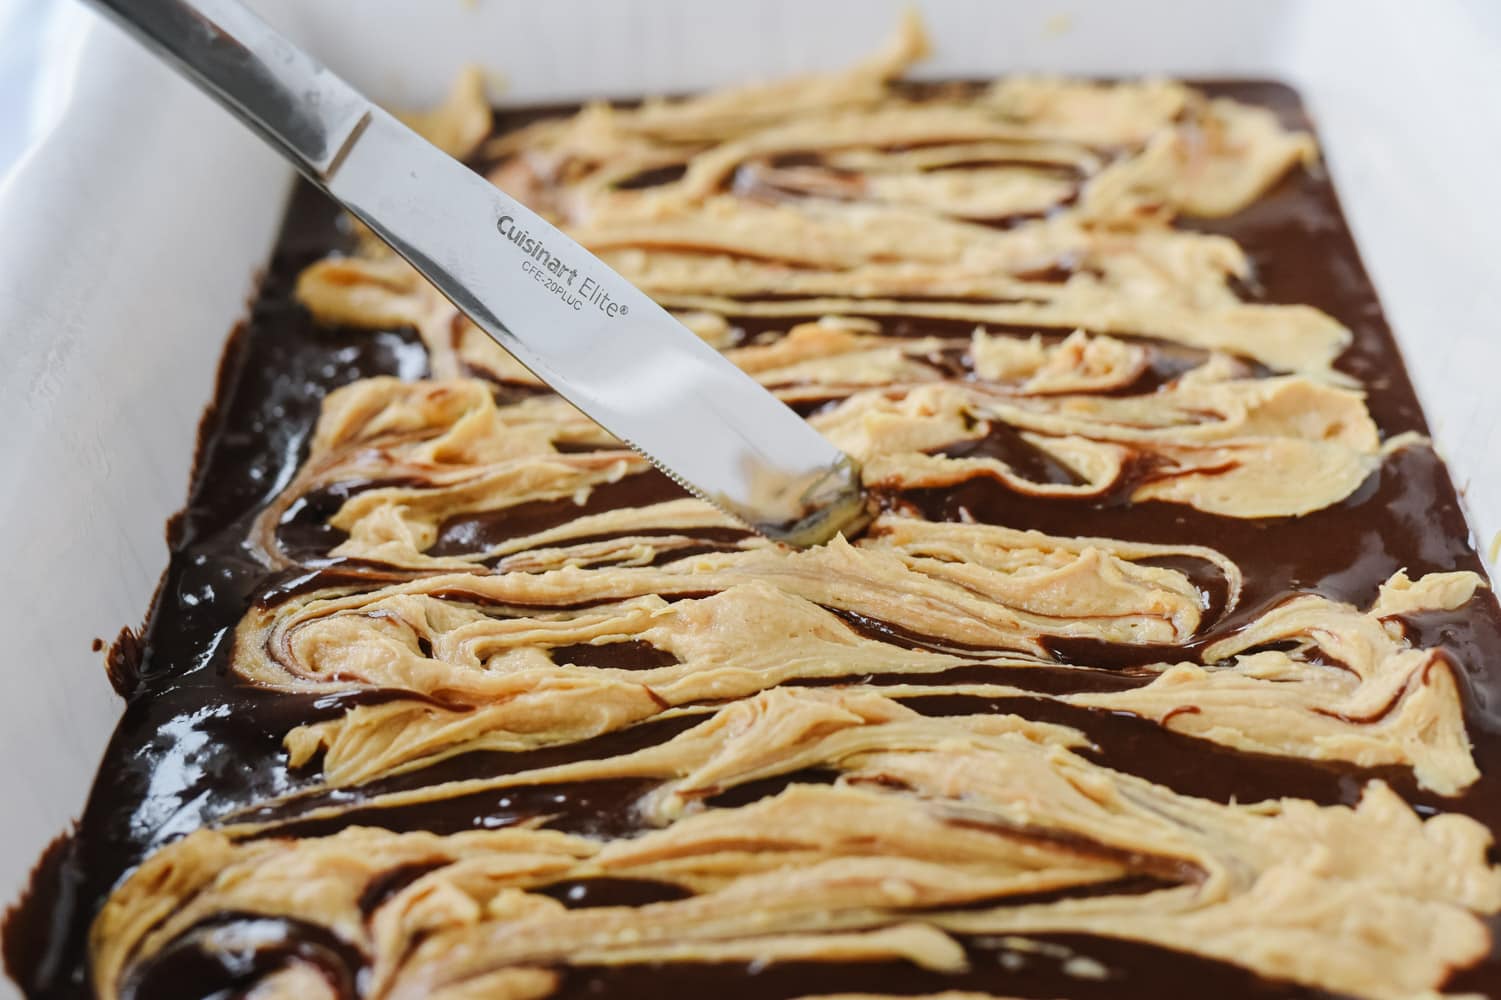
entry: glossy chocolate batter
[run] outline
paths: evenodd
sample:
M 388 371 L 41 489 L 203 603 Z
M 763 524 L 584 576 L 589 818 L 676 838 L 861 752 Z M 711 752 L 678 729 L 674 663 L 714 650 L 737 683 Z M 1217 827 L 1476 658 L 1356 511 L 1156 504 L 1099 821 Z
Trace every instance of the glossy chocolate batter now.
M 296 474 L 325 394 L 356 379 L 387 373 L 411 380 L 427 373 L 427 354 L 412 332 L 317 329 L 291 293 L 302 268 L 352 239 L 331 206 L 300 183 L 258 301 L 226 351 L 214 407 L 205 417 L 190 504 L 169 528 L 172 559 L 139 645 L 124 646 L 111 674 L 127 705 L 77 829 L 53 845 L 5 927 L 6 968 L 31 998 L 89 997 L 87 933 L 91 920 L 119 878 L 159 846 L 237 810 L 317 784 L 317 763 L 289 770 L 281 741 L 289 729 L 386 697 L 378 691 L 307 695 L 260 690 L 228 674 L 232 634 L 246 612 L 324 587 L 402 573 L 345 559 L 271 573 L 245 552 L 252 521 Z M 1166 647 L 1056 637 L 1045 644 L 1058 664 L 1089 667 L 957 668 L 924 683 L 982 681 L 1042 692 L 1128 689 L 1146 683 L 1146 664 L 1193 660 L 1296 590 L 1367 607 L 1390 575 L 1484 570 L 1445 469 L 1427 447 L 1388 454 L 1360 488 L 1330 507 L 1299 517 L 1230 519 L 1161 500 L 1130 502 L 1128 487 L 1080 501 L 1033 497 L 981 475 L 958 485 L 888 494 L 886 504 L 937 520 L 975 520 L 1062 535 L 1215 546 L 1246 574 L 1238 607 L 1224 615 L 1224 583 L 1198 565 L 1210 626 L 1188 643 Z M 1318 804 L 1355 803 L 1366 780 L 1381 777 L 1422 814 L 1459 811 L 1501 832 L 1501 609 L 1487 591 L 1458 611 L 1417 613 L 1405 621 L 1410 641 L 1443 649 L 1460 674 L 1467 731 L 1481 778 L 1455 798 L 1419 788 L 1410 771 L 1240 752 L 1131 715 L 1017 696 L 913 695 L 903 702 L 926 717 L 1008 713 L 1077 728 L 1095 744 L 1083 755 L 1183 793 L 1222 802 L 1298 797 Z M 1016 997 L 1159 997 L 1191 992 L 1222 997 L 1310 997 L 1331 995 L 1197 956 L 1130 941 L 1073 934 L 1033 934 L 1025 946 L 999 936 L 962 936 L 969 971 L 945 974 L 904 962 L 676 963 L 567 968 L 554 997 L 676 995 L 771 998 L 840 993 L 916 994 L 968 989 Z M 547 816 L 549 828 L 605 837 L 630 836 L 638 827 L 629 805 L 654 783 L 646 779 L 571 782 L 361 810 L 362 798 L 449 781 L 628 753 L 687 731 L 697 716 L 652 721 L 580 742 L 516 753 L 476 750 L 359 786 L 327 789 L 252 811 L 253 820 L 286 820 L 273 834 L 312 837 L 357 824 L 447 833 Z M 1335 365 L 1360 381 L 1383 439 L 1427 427 L 1326 174 L 1298 168 L 1245 210 L 1227 218 L 1178 223 L 1232 237 L 1255 262 L 1254 281 L 1240 291 L 1252 301 L 1311 304 L 1347 326 L 1355 337 Z M 124 994 L 137 998 L 240 997 L 291 955 L 320 969 L 338 996 L 361 996 L 362 955 L 322 928 L 290 920 L 227 914 L 221 920 L 255 924 L 260 946 L 231 964 L 185 940 L 167 947 L 135 974 Z M 582 508 L 564 499 L 448 520 L 430 554 L 470 553 L 595 512 L 672 498 L 678 488 L 653 472 L 597 488 Z M 326 520 L 361 483 L 309 496 L 283 517 L 277 536 L 291 558 L 316 560 L 340 540 Z M 544 892 L 571 909 L 679 900 L 685 890 L 668 882 L 600 877 L 554 883 Z M 950 450 L 999 458 L 1035 482 L 1068 481 L 1072 473 L 1000 423 L 988 437 Z M 1211 83 L 1204 91 L 1271 108 L 1288 128 L 1308 127 L 1294 92 L 1272 83 Z M 573 663 L 647 670 L 671 661 L 648 643 L 574 649 Z M 811 769 L 736 787 L 708 805 L 742 806 L 793 784 L 832 782 L 832 773 Z M 1501 995 L 1501 956 L 1454 973 L 1446 988 Z M 365 890 L 361 907 L 371 910 L 429 870 L 419 864 L 390 871 Z M 854 630 L 910 649 L 932 648 L 931 640 L 849 612 Z M 714 527 L 696 535 L 702 553 L 733 547 L 742 533 Z M 906 321 L 906 336 L 952 336 L 951 323 Z M 1142 378 L 1164 383 L 1180 372 L 1166 351 Z M 1078 955 L 1096 962 L 1104 976 L 1082 978 L 1063 966 Z M 634 178 L 626 186 L 645 188 L 677 179 L 671 169 Z M 503 115 L 498 130 L 507 132 L 543 112 Z M 348 808 L 332 817 L 297 818 L 330 802 Z M 910 684 L 911 676 L 874 674 L 866 684 Z M 739 323 L 746 339 L 772 324 L 749 317 Z

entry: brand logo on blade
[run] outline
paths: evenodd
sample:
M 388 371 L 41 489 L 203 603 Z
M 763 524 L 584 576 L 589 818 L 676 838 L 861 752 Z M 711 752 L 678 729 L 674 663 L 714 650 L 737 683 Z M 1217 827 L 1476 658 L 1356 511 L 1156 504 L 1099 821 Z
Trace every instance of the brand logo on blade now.
M 520 268 L 575 311 L 582 311 L 586 306 L 595 308 L 610 318 L 629 313 L 628 305 L 614 300 L 598 280 L 588 274 L 580 278 L 577 267 L 570 266 L 561 258 L 550 251 L 539 237 L 533 235 L 519 225 L 513 216 L 503 214 L 497 222 L 497 228 L 501 235 L 516 246 L 525 255 Z

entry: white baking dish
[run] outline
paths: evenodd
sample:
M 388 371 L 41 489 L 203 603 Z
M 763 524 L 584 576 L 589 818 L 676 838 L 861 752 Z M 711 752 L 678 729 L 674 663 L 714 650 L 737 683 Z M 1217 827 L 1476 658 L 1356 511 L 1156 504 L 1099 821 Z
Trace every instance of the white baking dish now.
M 216 360 L 271 244 L 292 174 L 248 134 L 108 27 L 90 22 L 61 121 L 0 190 L 0 623 L 7 639 L 0 713 L 0 804 L 0 898 L 13 899 L 41 848 L 77 814 L 119 709 L 89 642 L 140 622 L 166 560 L 161 525 L 183 502 L 198 417 L 213 388 Z M 939 49 L 925 75 L 984 76 L 1019 70 L 1278 78 L 1298 86 L 1316 118 L 1338 189 L 1479 536 L 1488 541 L 1501 525 L 1501 247 L 1501 119 L 1491 103 L 1501 91 L 1501 6 L 1396 1 L 1208 3 L 1199 0 L 933 1 L 921 5 Z M 906 0 L 779 0 L 725 4 L 691 0 L 642 0 L 638 3 L 324 0 L 317 4 L 264 1 L 265 14 L 374 96 L 393 104 L 425 103 L 440 94 L 459 65 L 479 62 L 508 83 L 502 100 L 520 102 L 675 90 L 841 64 L 875 46 L 891 28 Z

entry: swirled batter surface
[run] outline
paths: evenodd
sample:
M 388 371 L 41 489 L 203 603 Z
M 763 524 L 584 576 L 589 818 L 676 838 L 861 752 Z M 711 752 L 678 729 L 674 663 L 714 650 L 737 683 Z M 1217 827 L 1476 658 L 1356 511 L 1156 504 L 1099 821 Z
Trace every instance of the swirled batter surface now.
M 680 490 L 520 368 L 405 265 L 300 196 L 261 303 L 228 357 L 195 492 L 139 662 L 115 662 L 129 706 L 77 836 L 55 849 L 7 937 L 11 966 L 34 996 L 505 999 L 712 994 L 730 997 L 1413 997 L 1501 992 L 1491 937 L 1501 889 L 1490 846 L 1501 815 L 1501 618 L 1293 96 L 1279 86 L 1009 78 L 981 86 L 900 83 L 927 43 L 910 23 L 881 51 L 849 70 L 678 100 L 492 118 L 473 75 L 415 125 L 572 233 L 861 461 L 882 513 L 862 535 L 799 553 L 769 544 Z

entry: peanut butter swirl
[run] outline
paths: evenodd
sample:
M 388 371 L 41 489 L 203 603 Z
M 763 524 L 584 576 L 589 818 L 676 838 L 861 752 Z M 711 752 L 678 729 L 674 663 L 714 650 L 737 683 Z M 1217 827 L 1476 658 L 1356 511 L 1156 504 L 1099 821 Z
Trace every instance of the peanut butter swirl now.
M 579 981 L 707 968 L 911 968 L 933 977 L 933 1000 L 1011 996 L 979 963 L 1053 962 L 1053 995 L 1068 996 L 1116 975 L 1090 942 L 1119 942 L 1327 996 L 1432 997 L 1488 954 L 1501 885 L 1486 824 L 1454 807 L 1484 776 L 1469 733 L 1467 665 L 1423 631 L 1491 599 L 1472 569 L 1389 570 L 1371 595 L 1262 579 L 1245 538 L 1339 512 L 1432 450 L 1424 436 L 1379 427 L 1362 380 L 1337 365 L 1353 333 L 1317 307 L 1258 300 L 1251 257 L 1209 221 L 1244 214 L 1290 173 L 1318 169 L 1314 141 L 1267 110 L 1170 82 L 1007 78 L 987 86 L 905 86 L 898 79 L 928 46 L 911 19 L 882 51 L 846 71 L 625 108 L 597 104 L 493 137 L 476 76 L 416 124 L 599 254 L 858 459 L 882 512 L 864 533 L 803 552 L 777 547 L 683 493 L 507 357 L 402 262 L 370 244 L 305 268 L 296 296 L 325 328 L 413 329 L 427 354 L 428 377 L 362 377 L 328 394 L 300 468 L 241 530 L 276 582 L 223 639 L 233 680 L 263 697 L 316 707 L 277 730 L 285 779 L 158 847 L 111 892 L 89 935 L 90 979 L 98 997 L 133 999 L 191 961 L 247 964 L 236 997 L 537 1000 L 580 995 Z M 1286 791 L 1216 799 L 1162 780 L 1098 725 L 1123 719 L 1212 767 L 1343 774 L 1349 801 L 1317 801 Z M 1214 527 L 1173 542 L 1132 527 L 1149 516 Z M 1040 530 L 1023 515 L 1043 504 L 1082 512 L 1075 528 Z M 809 1000 L 889 994 L 809 986 Z M 978 489 L 1008 499 L 986 507 L 958 501 Z

